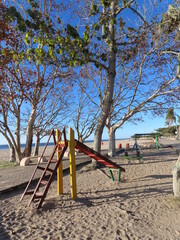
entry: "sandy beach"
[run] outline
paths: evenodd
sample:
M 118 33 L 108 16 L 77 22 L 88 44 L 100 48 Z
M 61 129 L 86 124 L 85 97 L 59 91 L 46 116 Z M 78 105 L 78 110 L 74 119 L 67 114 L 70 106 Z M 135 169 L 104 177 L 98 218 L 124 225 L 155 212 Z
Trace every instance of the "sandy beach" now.
M 71 200 L 70 191 L 70 178 L 68 173 L 64 177 L 64 194 L 57 197 L 56 186 L 56 180 L 52 183 L 42 208 L 37 211 L 35 202 L 28 208 L 29 196 L 26 196 L 22 202 L 18 202 L 24 189 L 17 190 L 6 194 L 0 195 L 0 201 L 1 205 L 0 212 L 0 239 L 12 239 L 16 240 L 23 239 L 33 240 L 47 239 L 60 240 L 69 239 L 86 240 L 133 239 L 143 239 L 176 240 L 180 239 L 180 210 L 179 212 L 180 202 L 174 200 L 172 186 L 172 169 L 178 157 L 174 149 L 170 148 L 165 148 L 158 151 L 151 149 L 143 150 L 143 164 L 137 160 L 133 160 L 130 164 L 127 160 L 123 160 L 121 154 L 112 159 L 126 169 L 126 173 L 122 173 L 121 182 L 112 181 L 106 168 L 95 170 L 87 171 L 87 167 L 77 169 L 77 187 L 78 197 L 76 201 Z
M 119 144 L 121 143 L 123 149 L 124 148 L 125 148 L 127 143 L 131 146 L 135 145 L 134 144 L 134 140 L 132 139 L 127 139 L 125 140 L 116 140 L 116 148 L 118 149 Z M 0 150 L 0 162 L 3 161 L 8 161 L 9 159 L 9 150 Z M 102 141 L 101 148 L 103 150 L 107 150 L 108 148 L 108 141 Z M 51 154 L 53 146 L 52 148 L 52 146 L 48 146 L 46 153 L 46 155 L 50 156 L 49 155 Z M 94 143 L 92 142 L 86 142 L 88 143 L 84 143 L 91 148 L 93 148 Z M 40 156 L 44 148 L 45 147 L 40 147 L 39 150 L 39 156 Z M 34 151 L 34 147 L 32 150 L 32 154 Z M 141 140 L 141 144 L 143 141 L 144 140 Z M 147 143 L 147 140 L 146 141 Z

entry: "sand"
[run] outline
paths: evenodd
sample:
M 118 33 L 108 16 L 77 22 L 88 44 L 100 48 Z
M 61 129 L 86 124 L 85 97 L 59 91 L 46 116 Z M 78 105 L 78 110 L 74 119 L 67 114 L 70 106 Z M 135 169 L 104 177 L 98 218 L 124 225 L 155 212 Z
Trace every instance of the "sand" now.
M 176 240 L 180 239 L 180 212 L 179 210 L 180 204 L 174 200 L 172 188 L 172 168 L 175 164 L 177 157 L 175 150 L 168 148 L 159 151 L 155 150 L 143 150 L 143 163 L 139 163 L 137 160 L 130 163 L 127 160 L 123 161 L 120 155 L 114 158 L 115 161 L 123 166 L 126 170 L 122 175 L 121 183 L 110 179 L 108 171 L 104 168 L 100 170 L 86 171 L 88 167 L 84 167 L 77 170 L 77 181 L 78 199 L 75 201 L 71 200 L 70 193 L 70 185 L 69 174 L 64 175 L 64 194 L 57 197 L 56 188 L 56 181 L 53 182 L 50 188 L 46 199 L 41 209 L 37 211 L 35 203 L 27 207 L 27 204 L 30 198 L 27 195 L 22 202 L 18 202 L 23 190 L 17 190 L 11 193 L 5 194 L 0 196 L 0 239 L 26 239 L 30 240 L 39 239 L 50 239 L 57 240 L 64 239 L 91 240 L 140 239 L 149 239 Z

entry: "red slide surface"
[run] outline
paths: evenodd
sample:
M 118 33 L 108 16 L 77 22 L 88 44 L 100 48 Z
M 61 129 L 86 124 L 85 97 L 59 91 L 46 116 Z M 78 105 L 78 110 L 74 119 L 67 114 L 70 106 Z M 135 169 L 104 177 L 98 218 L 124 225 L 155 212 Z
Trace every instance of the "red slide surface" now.
M 75 148 L 79 150 L 90 157 L 94 159 L 101 164 L 105 165 L 106 167 L 118 169 L 121 168 L 119 169 L 123 172 L 125 172 L 125 169 L 121 167 L 121 166 L 110 160 L 106 157 L 102 155 L 90 148 L 86 145 L 82 143 L 77 140 L 75 140 L 76 144 L 75 143 Z

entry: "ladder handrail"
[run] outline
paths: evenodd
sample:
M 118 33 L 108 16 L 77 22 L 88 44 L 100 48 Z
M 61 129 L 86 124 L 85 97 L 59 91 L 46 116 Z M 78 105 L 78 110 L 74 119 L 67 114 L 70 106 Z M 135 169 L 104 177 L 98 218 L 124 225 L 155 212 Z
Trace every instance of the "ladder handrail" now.
M 47 141 L 40 158 L 39 159 L 35 168 L 27 185 L 20 199 L 20 202 L 24 197 L 25 195 L 28 190 L 31 183 L 34 177 L 39 165 L 40 165 L 40 162 L 42 158 L 43 157 L 50 140 L 53 135 L 54 142 L 54 146 L 53 151 L 50 158 L 52 161 L 52 159 L 54 155 L 58 145 L 59 139 L 61 139 L 63 133 L 64 137 L 65 140 L 66 138 L 65 127 L 64 129 L 63 127 L 63 130 L 59 137 L 58 141 L 56 141 L 55 134 L 55 132 L 53 128 L 52 130 Z M 48 168 L 50 164 L 50 160 L 49 160 L 45 168 L 47 171 L 47 167 Z M 65 142 L 65 145 L 67 145 L 67 142 Z
M 53 128 L 52 130 L 47 141 L 42 153 L 40 158 L 38 162 L 39 164 L 40 162 L 40 161 L 44 155 L 46 149 L 49 143 L 51 137 L 53 134 L 53 139 L 56 139 L 54 138 L 55 136 L 55 132 Z M 54 146 L 56 144 L 55 140 L 54 142 Z
M 50 178 L 48 184 L 43 193 L 43 194 L 42 198 L 41 198 L 37 208 L 40 208 L 47 194 L 48 190 L 50 186 L 54 176 L 57 170 L 58 166 L 62 160 L 64 153 L 66 150 L 68 145 L 66 144 L 63 148 L 58 161 L 58 165 L 57 163 L 54 169 L 54 171 L 50 176 Z M 39 181 L 40 183 L 40 180 Z
M 36 172 L 41 160 L 44 155 L 46 149 L 48 145 L 52 135 L 54 136 L 54 129 L 52 129 L 52 130 L 47 141 L 42 153 L 40 158 L 39 159 L 35 168 L 27 185 L 20 199 L 21 202 L 23 198 L 24 198 L 25 194 L 29 188 L 30 185 L 34 177 Z
M 63 130 L 60 134 L 59 138 L 54 147 L 50 158 L 47 163 L 45 168 L 35 188 L 31 198 L 29 202 L 29 206 L 33 200 L 37 191 L 38 191 L 42 180 L 44 177 L 48 168 L 51 163 L 51 161 L 53 158 L 56 150 L 58 146 L 59 141 L 61 138 L 63 134 L 64 136 L 64 140 L 66 135 L 65 132 L 65 128 L 63 128 Z M 54 170 L 53 168 L 54 172 L 51 175 L 49 179 L 48 185 L 45 188 L 41 199 L 39 203 L 38 208 L 40 208 L 43 201 L 46 196 L 47 193 L 50 185 L 54 176 L 55 172 L 56 172 L 59 165 L 61 161 L 65 151 L 66 151 L 68 145 L 67 141 L 63 140 L 65 141 L 65 146 L 64 146 L 62 151 L 56 164 Z

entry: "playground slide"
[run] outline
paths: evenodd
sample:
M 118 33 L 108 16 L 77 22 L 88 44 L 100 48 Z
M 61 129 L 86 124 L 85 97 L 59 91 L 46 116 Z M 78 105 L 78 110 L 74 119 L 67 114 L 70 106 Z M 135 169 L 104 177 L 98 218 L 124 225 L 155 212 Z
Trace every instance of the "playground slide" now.
M 106 157 L 102 155 L 90 148 L 86 145 L 82 143 L 77 140 L 75 140 L 75 148 L 79 150 L 90 157 L 94 159 L 101 164 L 105 165 L 106 167 L 118 169 L 121 168 L 119 169 L 123 172 L 125 172 L 125 169 L 120 166 Z

